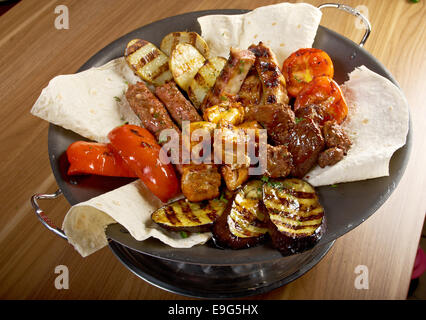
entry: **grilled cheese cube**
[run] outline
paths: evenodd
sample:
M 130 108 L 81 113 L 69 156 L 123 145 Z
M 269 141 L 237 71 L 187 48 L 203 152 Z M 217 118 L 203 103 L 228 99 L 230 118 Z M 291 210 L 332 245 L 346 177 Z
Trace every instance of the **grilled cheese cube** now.
M 169 69 L 168 57 L 156 47 L 156 46 L 149 42 L 141 39 L 134 39 L 129 42 L 125 51 L 125 57 L 126 61 L 136 74 L 144 80 L 155 85 L 161 85 L 168 81 L 172 80 L 172 74 Z

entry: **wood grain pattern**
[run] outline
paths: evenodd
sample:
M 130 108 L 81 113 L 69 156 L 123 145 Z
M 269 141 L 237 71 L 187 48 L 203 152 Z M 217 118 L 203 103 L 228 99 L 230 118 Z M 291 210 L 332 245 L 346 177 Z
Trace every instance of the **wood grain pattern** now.
M 192 11 L 222 8 L 252 8 L 280 1 L 221 0 L 217 1 L 201 0 L 175 1 L 166 0 L 144 1 L 116 1 L 112 0 L 66 1 L 70 14 L 70 30 L 58 30 L 54 28 L 54 8 L 65 1 L 51 1 L 26 0 L 21 2 L 0 18 L 0 94 L 2 101 L 0 112 L 0 150 L 1 156 L 0 179 L 0 202 L 2 206 L 0 217 L 0 299 L 182 299 L 183 297 L 155 288 L 130 273 L 107 248 L 84 259 L 69 245 L 44 228 L 35 217 L 29 201 L 31 194 L 38 192 L 54 192 L 57 186 L 50 169 L 47 150 L 47 123 L 30 115 L 29 111 L 42 89 L 56 75 L 74 72 L 95 53 L 117 38 L 141 26 L 166 17 Z M 399 186 L 386 203 L 365 223 L 338 240 L 327 256 L 313 269 L 302 277 L 288 285 L 253 299 L 405 299 L 426 209 L 424 165 L 426 161 L 426 128 L 423 123 L 426 117 L 424 82 L 426 71 L 425 57 L 426 47 L 426 17 L 425 1 L 415 4 L 405 0 L 383 1 L 364 0 L 360 1 L 339 1 L 353 7 L 364 4 L 367 8 L 373 31 L 365 47 L 385 65 L 395 77 L 407 96 L 413 123 L 413 150 L 407 170 Z M 354 19 L 346 14 L 326 9 L 321 24 L 358 42 L 364 32 L 354 27 Z M 42 206 L 59 226 L 69 206 L 65 198 L 42 202 Z M 67 265 L 70 273 L 70 289 L 57 291 L 54 286 L 56 265 Z M 355 275 L 354 270 L 357 265 L 366 265 L 369 269 L 369 290 L 357 290 L 354 286 Z M 317 6 L 325 1 L 315 1 L 306 1 Z

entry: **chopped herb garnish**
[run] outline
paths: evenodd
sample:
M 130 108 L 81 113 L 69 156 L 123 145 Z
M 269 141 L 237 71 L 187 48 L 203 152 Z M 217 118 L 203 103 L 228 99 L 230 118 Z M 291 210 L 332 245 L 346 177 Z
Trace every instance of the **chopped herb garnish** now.
M 161 137 L 158 139 L 158 143 L 161 144 L 165 142 L 167 142 L 167 137 Z
M 188 234 L 184 231 L 180 231 L 180 234 L 181 238 L 187 238 L 188 236 Z
M 269 177 L 265 176 L 264 175 L 261 179 L 261 181 L 265 182 L 265 183 L 269 181 Z
M 295 80 L 300 83 L 301 82 L 303 81 L 295 76 L 293 76 L 294 80 Z
M 114 96 L 114 98 L 117 102 L 121 102 L 121 100 L 118 96 Z
M 160 115 L 159 113 L 155 112 L 153 115 L 153 117 L 157 119 Z
M 226 199 L 223 193 L 222 193 L 219 199 L 219 200 L 224 202 L 227 203 L 228 201 L 228 199 Z
M 300 118 L 296 117 L 295 120 L 296 124 L 302 121 L 303 119 L 304 118 Z
M 225 96 L 220 96 L 220 98 L 222 101 L 226 101 L 227 99 L 227 97 Z
M 125 84 L 128 85 L 129 85 L 128 81 L 124 81 Z

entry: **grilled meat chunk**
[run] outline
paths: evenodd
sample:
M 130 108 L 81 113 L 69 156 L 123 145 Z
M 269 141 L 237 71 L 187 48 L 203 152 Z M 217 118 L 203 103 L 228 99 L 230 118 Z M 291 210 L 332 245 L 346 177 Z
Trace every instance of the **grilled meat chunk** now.
M 253 105 L 257 105 L 261 102 L 262 88 L 262 84 L 255 68 L 253 66 L 249 73 L 244 81 L 238 94 L 238 101 L 241 102 L 243 106 Z
M 166 205 L 153 212 L 151 216 L 152 220 L 160 226 L 168 230 L 175 231 L 200 232 L 206 232 L 210 230 L 214 221 L 223 213 L 227 205 L 226 200 L 214 199 L 203 202 L 191 202 L 186 199 L 180 199 Z
M 181 180 L 181 186 L 182 192 L 187 199 L 192 202 L 195 202 L 212 199 L 218 197 L 220 193 L 219 188 L 221 184 L 221 176 L 218 170 L 217 166 L 204 164 L 191 164 L 183 166 L 183 172 Z
M 129 84 L 126 94 L 126 98 L 128 101 L 131 108 L 140 119 L 144 127 L 152 133 L 158 139 L 162 130 L 167 129 L 176 129 L 178 133 L 180 131 L 171 119 L 164 106 L 146 86 L 143 82 L 138 82 L 135 84 Z
M 228 202 L 228 205 L 224 212 L 213 224 L 213 240 L 216 245 L 223 248 L 240 249 L 252 247 L 260 243 L 264 240 L 268 230 L 264 224 L 265 214 L 261 203 L 262 199 L 262 181 L 257 180 L 253 180 L 248 182 L 242 187 L 238 191 L 234 196 L 232 200 Z
M 325 223 L 324 210 L 320 203 L 314 188 L 305 181 L 298 179 L 278 179 L 269 181 L 263 185 L 263 202 L 267 211 L 266 218 L 273 245 L 276 248 L 285 256 L 305 251 L 313 247 L 321 238 L 325 230 Z
M 155 92 L 157 96 L 162 102 L 165 105 L 171 116 L 180 127 L 182 127 L 182 121 L 188 121 L 192 122 L 196 121 L 200 121 L 203 119 L 201 117 L 193 106 L 183 95 L 174 82 L 169 82 L 161 86 L 156 87 Z
M 283 145 L 275 146 L 267 145 L 267 166 L 265 174 L 270 177 L 275 178 L 284 177 L 288 176 L 291 172 L 293 168 L 292 156 L 290 152 L 288 151 L 287 147 Z
M 286 88 L 286 82 L 278 64 L 276 57 L 269 47 L 265 46 L 261 41 L 258 45 L 251 45 L 249 48 L 256 56 L 255 66 L 263 87 L 263 91 L 261 103 L 266 104 L 272 104 L 279 103 L 288 104 L 289 100 Z
M 344 155 L 344 151 L 341 149 L 337 147 L 333 147 L 327 149 L 321 153 L 320 154 L 318 160 L 318 165 L 322 168 L 333 165 L 339 162 L 339 161 L 343 159 Z
M 300 178 L 304 176 L 316 163 L 320 154 L 323 150 L 325 145 L 319 126 L 312 119 L 303 119 L 303 120 L 294 125 L 292 129 L 287 136 L 283 144 L 287 146 L 293 157 L 293 166 L 292 175 Z
M 219 104 L 226 100 L 235 99 L 247 75 L 255 61 L 255 56 L 250 50 L 242 50 L 234 48 L 231 48 L 230 52 L 230 56 L 216 81 L 214 86 L 210 89 L 201 106 L 202 111 L 211 106 Z
M 342 150 L 346 155 L 351 145 L 352 144 L 349 138 L 344 131 L 343 128 L 333 121 L 328 121 L 324 123 L 322 130 L 326 145 L 328 148 L 337 147 Z
M 315 122 L 319 124 L 323 123 L 324 121 L 324 112 L 321 106 L 313 104 L 300 108 L 295 111 L 295 116 L 300 119 L 303 118 L 307 119 L 311 119 Z
M 289 106 L 281 104 L 262 104 L 258 105 L 246 107 L 245 121 L 257 121 L 267 130 L 268 134 L 273 142 L 278 145 L 283 144 L 286 140 L 290 130 L 295 124 L 295 117 L 294 113 Z

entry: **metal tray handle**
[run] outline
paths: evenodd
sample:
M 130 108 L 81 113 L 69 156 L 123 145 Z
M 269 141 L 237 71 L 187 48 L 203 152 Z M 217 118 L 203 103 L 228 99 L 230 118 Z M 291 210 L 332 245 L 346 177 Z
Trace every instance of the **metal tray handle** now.
M 48 217 L 40 207 L 37 201 L 38 200 L 48 200 L 55 199 L 61 195 L 62 195 L 62 192 L 59 188 L 55 193 L 51 194 L 36 194 L 31 197 L 31 201 L 32 207 L 33 207 L 38 218 L 45 227 L 59 236 L 64 239 L 67 240 L 67 236 L 65 235 L 64 231 L 55 225 Z
M 355 16 L 361 18 L 365 26 L 366 30 L 363 37 L 360 42 L 358 46 L 363 47 L 367 40 L 371 32 L 371 25 L 368 19 L 356 9 L 353 8 L 349 6 L 343 4 L 331 3 L 325 3 L 318 6 L 320 10 L 324 8 L 335 8 L 341 10 L 342 10 Z

